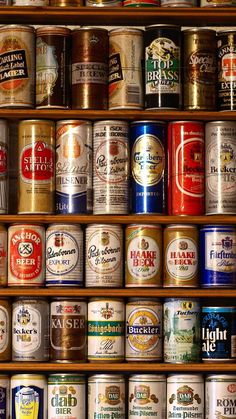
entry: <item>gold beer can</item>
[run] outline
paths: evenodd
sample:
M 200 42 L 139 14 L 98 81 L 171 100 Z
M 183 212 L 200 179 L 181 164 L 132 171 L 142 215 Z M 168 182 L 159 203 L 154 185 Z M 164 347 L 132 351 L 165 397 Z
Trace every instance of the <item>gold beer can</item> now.
M 19 185 L 18 208 L 18 214 L 25 214 L 32 213 L 41 214 L 52 214 L 54 210 L 55 173 L 55 125 L 53 121 L 45 120 L 24 120 L 19 123 L 18 141 L 19 143 Z

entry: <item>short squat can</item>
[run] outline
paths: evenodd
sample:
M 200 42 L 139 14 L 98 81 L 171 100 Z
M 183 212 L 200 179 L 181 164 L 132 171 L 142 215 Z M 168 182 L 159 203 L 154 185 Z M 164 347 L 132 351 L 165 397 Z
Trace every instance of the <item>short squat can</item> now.
M 8 419 L 9 417 L 10 397 L 10 377 L 7 375 L 2 375 L 1 373 L 0 378 L 0 392 L 1 396 L 0 399 L 0 403 L 1 419 Z
M 0 301 L 0 361 L 10 361 L 11 359 L 11 318 L 12 306 L 11 302 L 7 299 L 1 296 Z M 0 398 L 0 412 L 1 410 L 1 396 Z M 1 386 L 1 375 L 0 377 L 0 388 Z M 0 393 L 1 395 L 1 390 Z
M 224 419 L 224 418 L 231 419 L 235 418 L 236 412 L 236 376 L 232 374 L 214 374 L 212 375 L 207 375 L 205 379 L 205 419 L 210 419 L 218 417 Z
M 9 163 L 9 126 L 7 120 L 0 119 L 0 176 L 0 214 L 7 214 L 9 206 L 9 168 L 10 170 Z

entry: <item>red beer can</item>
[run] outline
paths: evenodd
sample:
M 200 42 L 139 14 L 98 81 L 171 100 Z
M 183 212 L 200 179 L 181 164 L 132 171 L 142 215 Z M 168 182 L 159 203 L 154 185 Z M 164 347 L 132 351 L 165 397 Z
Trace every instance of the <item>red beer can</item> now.
M 204 215 L 204 124 L 196 121 L 176 121 L 170 123 L 168 127 L 168 164 L 169 168 L 168 173 L 168 211 L 169 215 Z

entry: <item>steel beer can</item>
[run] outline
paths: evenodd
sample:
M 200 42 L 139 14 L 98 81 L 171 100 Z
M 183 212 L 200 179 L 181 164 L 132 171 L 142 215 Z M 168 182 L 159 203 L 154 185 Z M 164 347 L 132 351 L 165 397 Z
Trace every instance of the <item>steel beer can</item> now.
M 102 298 L 94 298 L 89 300 L 88 305 L 88 361 L 93 362 L 119 362 L 124 360 L 124 322 L 125 318 L 124 309 L 124 303 L 122 299 Z
M 218 79 L 217 102 L 219 111 L 231 111 L 236 109 L 236 72 L 235 68 L 236 56 L 236 31 L 232 29 L 230 30 L 222 30 L 217 32 L 217 50 L 218 72 Z
M 86 235 L 85 276 L 85 287 L 121 287 L 123 282 L 123 231 L 121 225 L 97 224 L 92 224 L 86 227 Z
M 233 419 L 236 414 L 236 376 L 232 374 L 215 374 L 213 375 L 207 375 L 205 379 L 205 419 L 220 418 Z
M 34 107 L 34 96 L 35 74 L 35 30 L 32 26 L 11 24 L 11 25 L 0 26 L 0 107 L 19 107 L 30 108 Z
M 0 401 L 0 405 L 1 419 L 8 419 L 9 417 L 10 397 L 10 379 L 8 375 L 0 375 L 0 396 L 1 394 Z
M 173 363 L 194 363 L 200 361 L 201 339 L 200 326 L 200 304 L 198 299 L 183 298 L 179 299 L 169 298 L 166 299 L 163 307 L 164 325 L 164 362 Z
M 199 253 L 198 249 L 199 245 L 199 236 L 197 227 L 192 225 L 170 225 L 164 229 L 164 251 L 163 274 L 163 287 L 192 287 L 196 288 L 198 285 L 198 267 Z
M 132 212 L 137 214 L 150 213 L 165 214 L 166 210 L 166 179 L 167 175 L 166 136 L 166 123 L 158 121 L 136 121 L 131 123 L 130 132 L 131 154 L 131 190 Z
M 110 120 L 105 121 L 99 121 L 94 123 L 93 132 L 93 143 L 94 147 L 93 160 L 93 214 L 127 214 L 129 211 L 129 152 L 128 145 L 129 139 L 128 135 L 129 131 L 128 123 L 124 121 Z
M 9 147 L 9 132 L 8 121 L 0 119 L 0 214 L 7 214 L 9 205 L 9 178 L 8 180 L 9 174 L 9 155 L 8 151 Z
M 168 163 L 169 167 L 168 174 L 168 213 L 171 215 L 204 215 L 204 189 L 205 185 L 204 178 L 204 151 L 205 147 L 204 142 L 204 123 L 195 121 L 176 121 L 168 124 Z
M 143 31 L 139 29 L 125 27 L 113 29 L 109 32 L 109 109 L 143 109 L 143 89 L 142 72 L 143 50 Z
M 231 288 L 236 286 L 236 229 L 234 226 L 220 225 L 206 225 L 200 229 L 200 247 L 202 251 L 200 255 L 200 276 L 201 284 L 202 288 L 215 287 Z
M 11 360 L 11 302 L 5 298 L 1 296 L 0 303 L 0 361 L 7 361 Z M 1 396 L 0 398 L 0 413 L 1 411 Z M 0 387 L 1 389 L 1 375 L 0 377 Z M 1 394 L 1 390 L 0 389 L 0 394 Z
M 215 121 L 206 123 L 205 139 L 206 137 L 206 160 L 205 169 L 206 213 L 207 215 L 222 214 L 236 214 L 236 190 L 235 186 L 236 176 L 236 122 L 232 121 Z
M 48 26 L 44 26 L 36 29 L 36 109 L 51 108 L 56 108 L 67 109 L 70 105 L 70 29 L 64 27 Z
M 0 287 L 3 287 L 7 285 L 7 271 L 8 267 L 7 262 L 7 236 L 8 234 L 6 229 L 4 225 L 2 224 L 0 224 Z
M 130 375 L 128 381 L 129 385 L 128 396 L 128 419 L 148 418 L 149 416 L 154 417 L 158 419 L 163 419 L 166 415 L 166 379 L 164 375 L 148 374 L 138 374 L 134 375 Z
M 49 361 L 49 305 L 46 299 L 43 298 L 17 297 L 13 303 L 12 310 L 12 361 L 28 361 L 32 362 Z
M 13 419 L 33 418 L 37 417 L 37 419 L 47 419 L 47 381 L 45 375 L 35 374 L 19 374 L 11 376 L 11 387 L 10 410 L 10 418 Z
M 50 374 L 48 378 L 48 419 L 76 419 L 80 418 L 82 419 L 86 417 L 85 410 L 86 402 L 86 398 L 85 377 L 82 375 L 74 374 L 68 373 L 70 374 Z
M 44 226 L 27 224 L 14 224 L 8 227 L 8 286 L 25 286 L 36 287 L 44 285 L 45 273 L 45 231 Z
M 145 27 L 144 39 L 145 55 L 145 109 L 179 109 L 181 105 L 180 55 L 181 37 L 180 26 L 165 24 L 167 25 L 160 24 Z
M 24 120 L 19 123 L 19 131 L 18 135 L 19 149 L 19 188 L 18 211 L 19 214 L 37 213 L 42 214 L 53 214 L 54 206 L 55 176 L 55 127 L 53 121 L 45 120 Z
M 147 361 L 145 362 L 160 361 L 162 358 L 162 305 L 158 299 L 131 298 L 126 305 L 126 355 L 125 357 L 126 361 Z
M 51 224 L 46 231 L 46 286 L 83 286 L 83 233 L 79 224 Z
M 160 287 L 162 284 L 162 230 L 160 225 L 144 225 L 136 224 L 134 225 L 130 225 L 126 227 L 125 236 L 126 251 L 125 264 L 125 287 Z
M 108 66 L 109 46 L 108 31 L 102 28 L 88 27 L 84 27 L 72 31 L 72 109 L 99 109 L 106 110 L 108 106 Z
M 65 120 L 56 122 L 56 198 L 56 214 L 69 214 L 88 213 L 92 211 L 92 124 L 90 121 L 76 120 Z
M 217 77 L 216 66 L 216 33 L 213 29 L 199 28 L 192 28 L 183 31 L 183 65 L 184 69 L 183 73 L 184 93 L 184 110 L 206 110 L 210 111 L 216 109 L 216 81 Z

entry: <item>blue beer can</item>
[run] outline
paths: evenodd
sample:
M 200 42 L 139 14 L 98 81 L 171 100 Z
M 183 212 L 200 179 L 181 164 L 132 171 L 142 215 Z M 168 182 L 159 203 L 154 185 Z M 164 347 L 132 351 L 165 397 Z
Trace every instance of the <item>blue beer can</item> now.
M 229 225 L 205 225 L 200 231 L 200 247 L 201 251 L 200 256 L 200 280 L 201 286 L 205 288 L 212 287 L 218 287 L 231 288 L 236 286 L 236 228 Z
M 167 195 L 166 186 L 166 177 L 167 159 L 166 148 L 167 144 L 166 123 L 161 121 L 134 121 L 130 127 L 131 153 L 131 182 L 132 212 L 138 214 L 154 213 L 155 214 L 165 214 L 166 210 L 166 199 Z

